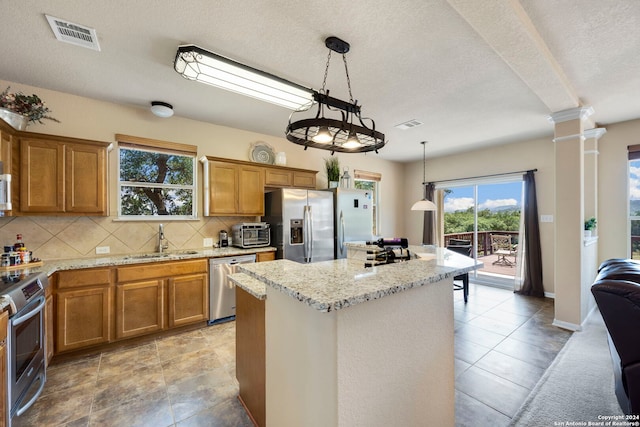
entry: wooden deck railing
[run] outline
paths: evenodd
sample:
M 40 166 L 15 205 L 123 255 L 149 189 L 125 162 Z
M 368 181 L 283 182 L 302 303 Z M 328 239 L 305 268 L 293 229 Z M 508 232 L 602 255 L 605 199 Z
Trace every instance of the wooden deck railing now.
M 476 245 L 478 256 L 485 256 L 493 253 L 491 246 L 491 242 L 490 235 L 493 234 L 508 235 L 512 236 L 512 243 L 517 244 L 519 233 L 518 231 L 478 231 L 477 234 L 478 241 Z M 475 245 L 473 232 L 467 232 L 463 233 L 444 234 L 445 246 L 449 245 L 449 240 L 453 239 L 468 240 L 474 245 Z

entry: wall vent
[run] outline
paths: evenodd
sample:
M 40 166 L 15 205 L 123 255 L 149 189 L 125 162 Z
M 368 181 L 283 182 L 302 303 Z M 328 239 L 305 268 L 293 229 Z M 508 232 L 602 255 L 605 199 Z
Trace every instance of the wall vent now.
M 91 28 L 47 15 L 45 15 L 51 28 L 55 35 L 57 40 L 98 51 L 100 51 L 96 30 Z
M 396 128 L 403 130 L 411 129 L 412 128 L 422 125 L 423 123 L 415 119 L 413 119 L 408 121 L 394 126 Z

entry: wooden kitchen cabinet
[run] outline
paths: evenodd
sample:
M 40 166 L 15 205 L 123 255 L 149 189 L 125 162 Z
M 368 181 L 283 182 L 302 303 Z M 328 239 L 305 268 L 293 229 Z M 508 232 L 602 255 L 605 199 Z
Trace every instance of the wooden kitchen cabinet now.
M 15 130 L 5 122 L 2 120 L 0 120 L 0 162 L 2 160 L 3 168 L 1 173 L 6 174 L 12 173 L 11 168 L 12 163 L 11 160 L 12 155 L 11 151 L 12 145 L 12 141 Z
M 265 165 L 237 160 L 210 157 L 208 156 L 203 159 L 206 186 L 204 216 L 213 216 L 231 215 L 240 216 L 264 216 L 264 196 L 265 188 L 297 187 L 315 189 L 317 171 L 291 168 L 281 166 Z
M 206 272 L 199 274 L 189 275 L 168 279 L 168 323 L 169 328 L 177 327 L 189 324 L 208 320 L 209 315 L 208 311 L 209 289 Z
M 165 296 L 164 281 L 155 279 L 128 283 L 117 283 L 116 288 L 116 339 L 120 339 L 143 335 L 163 330 L 165 326 Z
M 316 189 L 316 176 L 317 172 L 308 170 L 298 169 L 279 166 L 265 166 L 265 186 L 279 188 L 288 187 L 292 187 L 312 189 Z
M 316 189 L 316 176 L 317 172 L 301 171 L 294 171 L 293 178 L 293 186 L 298 187 L 312 189 Z
M 7 365 L 7 335 L 8 311 L 0 312 L 0 427 L 5 427 L 7 420 L 7 405 L 8 393 L 7 386 L 8 388 Z
M 256 425 L 264 427 L 266 423 L 266 367 L 265 300 L 258 299 L 236 285 L 236 376 L 239 386 L 239 397 Z
M 112 299 L 113 289 L 110 278 L 110 269 L 90 269 L 62 271 L 57 273 L 55 296 L 56 335 L 55 340 L 55 352 L 57 353 L 110 342 L 110 328 L 112 316 Z
M 50 287 L 53 292 L 50 300 L 48 295 L 45 316 L 47 328 L 55 328 L 51 344 L 48 333 L 46 350 L 48 360 L 51 352 L 57 354 L 145 335 L 208 320 L 209 295 L 207 259 L 201 259 L 135 264 L 124 266 L 60 271 L 50 278 Z
M 256 255 L 256 262 L 262 262 L 275 260 L 276 251 L 271 251 L 269 252 L 258 252 Z
M 237 212 L 237 205 L 236 200 L 239 189 L 238 184 L 237 165 L 214 161 L 209 161 L 209 168 L 209 211 L 204 213 L 210 215 L 235 215 Z
M 259 216 L 264 215 L 264 169 L 259 167 L 243 165 L 238 165 L 238 214 L 243 215 Z
M 116 339 L 133 337 L 208 320 L 208 288 L 207 261 L 203 259 L 196 260 L 142 264 L 117 268 L 116 323 Z
M 106 215 L 106 164 L 107 148 L 99 145 L 77 144 L 66 144 L 65 149 L 65 211 L 72 213 L 90 213 Z
M 209 204 L 208 215 L 212 216 L 219 215 L 244 215 L 259 216 L 264 214 L 264 172 L 261 168 L 248 165 L 217 161 L 209 161 L 208 168 Z
M 106 185 L 107 169 L 107 143 L 54 136 L 20 132 L 16 149 L 19 154 L 19 213 L 24 214 L 64 214 L 107 215 L 107 189 Z

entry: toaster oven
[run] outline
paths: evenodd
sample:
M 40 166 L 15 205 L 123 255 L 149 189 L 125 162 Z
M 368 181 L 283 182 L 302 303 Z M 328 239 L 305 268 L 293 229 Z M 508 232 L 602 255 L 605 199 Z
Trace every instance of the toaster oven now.
M 270 228 L 268 223 L 259 222 L 261 223 L 243 223 L 232 225 L 232 234 L 233 232 L 232 240 L 233 246 L 244 248 L 264 247 L 270 245 Z

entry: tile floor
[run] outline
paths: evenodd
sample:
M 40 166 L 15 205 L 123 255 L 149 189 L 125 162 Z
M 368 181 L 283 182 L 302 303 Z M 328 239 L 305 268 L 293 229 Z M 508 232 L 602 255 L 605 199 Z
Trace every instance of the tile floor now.
M 455 370 L 456 426 L 493 427 L 506 426 L 569 338 L 571 332 L 552 326 L 554 315 L 553 299 L 516 296 L 512 291 L 471 284 L 468 304 L 464 303 L 461 292 L 454 292 L 455 346 Z
M 235 379 L 235 324 L 230 322 L 143 344 L 61 363 L 53 363 L 48 370 L 48 378 L 43 394 L 32 408 L 14 422 L 14 427 L 31 426 L 130 426 L 177 427 L 206 426 L 243 427 L 252 425 L 237 399 L 237 383 Z M 506 426 L 571 333 L 552 326 L 553 300 L 521 297 L 509 291 L 471 284 L 469 303 L 464 304 L 461 292 L 454 292 L 456 392 L 456 426 Z
M 43 393 L 33 407 L 13 423 L 13 427 L 58 426 L 74 427 L 85 426 L 214 427 L 236 427 L 253 426 L 237 399 L 238 387 L 235 378 L 235 323 L 229 322 L 123 349 L 114 350 L 97 355 L 58 364 L 54 361 L 47 371 L 47 381 Z

